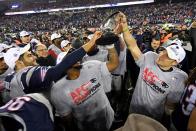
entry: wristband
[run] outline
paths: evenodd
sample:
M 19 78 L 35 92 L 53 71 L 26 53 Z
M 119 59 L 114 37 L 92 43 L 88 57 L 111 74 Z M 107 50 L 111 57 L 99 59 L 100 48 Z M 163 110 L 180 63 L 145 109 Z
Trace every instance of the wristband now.
M 110 49 L 114 48 L 114 44 L 110 44 L 112 45 L 106 45 L 107 50 L 108 49 Z
M 129 30 L 128 26 L 127 28 L 123 29 L 123 33 L 124 32 L 130 31 Z

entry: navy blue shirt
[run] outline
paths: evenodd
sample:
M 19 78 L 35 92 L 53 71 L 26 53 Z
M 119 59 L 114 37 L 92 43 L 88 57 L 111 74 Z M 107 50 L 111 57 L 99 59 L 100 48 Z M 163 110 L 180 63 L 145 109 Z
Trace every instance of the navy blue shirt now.
M 24 131 L 26 127 L 26 131 L 53 131 L 54 129 L 53 118 L 50 114 L 49 108 L 43 103 L 39 101 L 38 101 L 30 96 L 21 96 L 23 97 L 18 97 L 11 100 L 5 105 L 1 107 L 0 108 L 0 117 L 2 121 L 2 125 L 3 124 L 6 131 L 18 131 L 18 129 L 23 129 L 23 131 Z

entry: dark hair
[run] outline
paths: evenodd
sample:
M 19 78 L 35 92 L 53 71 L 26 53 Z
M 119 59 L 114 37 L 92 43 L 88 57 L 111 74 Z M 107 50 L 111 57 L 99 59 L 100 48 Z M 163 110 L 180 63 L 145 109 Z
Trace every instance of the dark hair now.
M 152 40 L 160 41 L 161 39 L 158 37 L 152 37 Z
M 189 75 L 189 76 L 185 83 L 187 86 L 192 84 L 196 84 L 196 66 L 191 72 Z
M 161 40 L 161 36 L 159 31 L 156 31 L 156 34 L 152 36 L 152 40 L 155 39 L 153 40 L 160 41 Z

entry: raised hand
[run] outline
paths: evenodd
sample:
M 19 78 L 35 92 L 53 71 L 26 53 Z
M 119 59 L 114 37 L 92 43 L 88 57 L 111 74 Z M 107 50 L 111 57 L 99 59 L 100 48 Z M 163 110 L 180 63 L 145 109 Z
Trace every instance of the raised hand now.
M 99 39 L 102 35 L 103 33 L 100 31 L 96 31 L 94 34 L 92 39 L 95 40 Z
M 119 18 L 119 23 L 123 23 L 123 24 L 127 23 L 127 19 L 124 13 L 120 12 L 119 14 L 120 20 Z
M 102 36 L 102 32 L 100 31 L 96 31 L 94 34 L 92 39 L 87 43 L 82 46 L 86 52 L 90 51 L 92 47 L 96 44 L 96 40 L 100 38 Z

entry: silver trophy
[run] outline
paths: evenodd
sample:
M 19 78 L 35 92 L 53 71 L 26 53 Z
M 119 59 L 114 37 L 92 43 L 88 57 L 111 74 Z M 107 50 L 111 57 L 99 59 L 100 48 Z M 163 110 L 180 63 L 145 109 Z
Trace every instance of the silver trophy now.
M 96 42 L 97 45 L 108 45 L 113 44 L 119 40 L 119 37 L 113 32 L 116 27 L 119 20 L 119 13 L 121 12 L 116 12 L 111 15 L 105 20 L 104 21 L 100 28 L 103 33 L 103 34 Z

